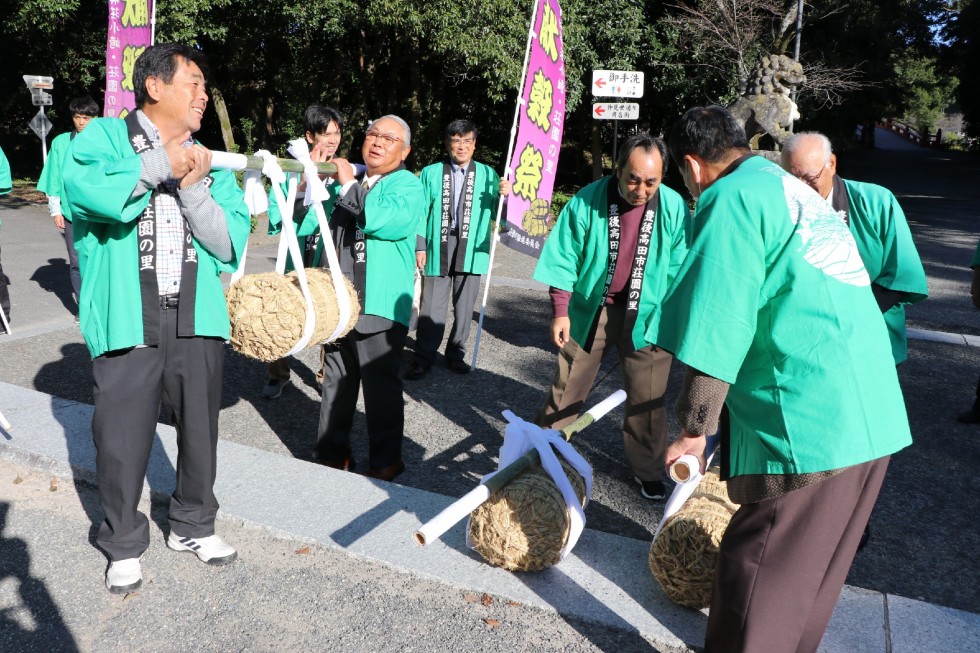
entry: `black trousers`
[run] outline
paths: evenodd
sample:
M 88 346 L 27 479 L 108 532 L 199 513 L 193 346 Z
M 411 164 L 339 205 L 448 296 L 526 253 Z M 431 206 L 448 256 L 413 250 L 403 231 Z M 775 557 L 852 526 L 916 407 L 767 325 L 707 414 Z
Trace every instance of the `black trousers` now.
M 93 360 L 95 408 L 92 429 L 95 442 L 98 489 L 105 518 L 99 529 L 97 544 L 112 560 L 139 557 L 149 546 L 148 518 L 137 510 L 162 402 L 175 418 L 178 452 L 175 489 L 170 502 L 169 520 L 171 531 L 179 536 L 200 538 L 213 535 L 215 516 L 219 506 L 213 492 L 224 355 L 224 341 L 214 338 L 177 338 L 177 310 L 161 310 L 161 341 L 159 346 L 113 351 Z
M 403 383 L 399 373 L 402 353 L 407 335 L 407 326 L 385 320 L 389 327 L 368 333 L 352 331 L 335 343 L 325 347 L 323 388 L 315 454 L 319 459 L 336 459 L 348 456 L 350 452 L 350 438 L 359 390 L 363 388 L 364 402 L 369 444 L 369 467 L 382 468 L 397 463 L 401 458 L 404 421 Z M 362 320 L 370 324 L 372 316 L 362 316 Z
M 3 272 L 2 263 L 0 263 L 0 309 L 1 307 L 9 320 L 10 314 L 10 307 L 11 309 L 8 287 L 8 280 Z M 2 326 L 2 322 L 0 322 L 0 326 Z

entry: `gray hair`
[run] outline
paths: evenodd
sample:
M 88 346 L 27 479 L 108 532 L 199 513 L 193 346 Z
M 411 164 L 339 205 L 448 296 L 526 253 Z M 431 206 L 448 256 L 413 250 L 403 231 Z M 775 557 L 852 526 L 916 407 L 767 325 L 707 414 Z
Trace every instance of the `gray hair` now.
M 787 155 L 791 155 L 802 147 L 804 141 L 808 139 L 815 139 L 820 143 L 825 163 L 830 161 L 832 153 L 832 146 L 830 140 L 824 135 L 818 132 L 800 132 L 790 137 L 783 145 L 783 152 Z
M 378 120 L 385 119 L 389 119 L 397 123 L 402 128 L 404 136 L 404 147 L 410 147 L 411 143 L 411 130 L 407 122 L 397 115 L 391 114 L 387 114 L 370 122 L 368 126 L 369 130 Z

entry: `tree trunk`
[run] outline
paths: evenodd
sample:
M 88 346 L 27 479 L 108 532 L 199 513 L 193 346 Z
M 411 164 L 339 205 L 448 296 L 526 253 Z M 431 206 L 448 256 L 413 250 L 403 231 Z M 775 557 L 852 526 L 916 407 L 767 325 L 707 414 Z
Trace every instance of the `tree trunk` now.
M 220 125 L 222 137 L 226 151 L 231 152 L 239 151 L 235 143 L 232 126 L 226 103 L 219 89 L 212 85 L 210 89 L 211 96 Z

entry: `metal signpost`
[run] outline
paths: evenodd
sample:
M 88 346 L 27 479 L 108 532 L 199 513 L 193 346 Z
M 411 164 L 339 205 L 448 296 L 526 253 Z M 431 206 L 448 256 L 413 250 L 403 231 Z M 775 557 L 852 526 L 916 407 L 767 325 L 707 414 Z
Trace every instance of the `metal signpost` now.
M 42 144 L 42 159 L 46 164 L 47 150 L 46 138 L 51 129 L 52 124 L 46 115 L 44 107 L 53 105 L 53 96 L 47 91 L 53 88 L 53 78 L 48 76 L 23 75 L 24 81 L 32 95 L 32 105 L 41 107 L 38 112 L 29 123 L 30 128 L 38 135 Z
M 637 71 L 594 70 L 592 78 L 592 94 L 596 97 L 614 97 L 639 98 L 643 96 L 644 86 L 644 72 Z M 639 103 L 594 103 L 593 108 L 593 118 L 599 120 L 613 120 L 614 125 L 613 152 L 612 156 L 614 165 L 617 157 L 618 135 L 618 120 L 637 120 L 639 116 Z

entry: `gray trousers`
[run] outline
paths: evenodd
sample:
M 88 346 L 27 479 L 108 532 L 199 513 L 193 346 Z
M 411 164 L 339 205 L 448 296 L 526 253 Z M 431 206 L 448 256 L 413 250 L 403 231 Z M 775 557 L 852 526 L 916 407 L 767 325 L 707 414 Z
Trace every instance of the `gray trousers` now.
M 76 302 L 80 299 L 80 295 L 81 280 L 78 256 L 74 243 L 73 234 L 73 227 L 72 222 L 66 219 L 63 236 L 65 240 L 68 257 L 69 269 L 70 278 Z
M 369 467 L 383 468 L 401 461 L 404 424 L 403 386 L 400 371 L 401 356 L 407 335 L 407 326 L 386 320 L 388 328 L 370 333 L 361 333 L 355 329 L 333 344 L 325 347 L 324 374 L 320 414 L 315 455 L 322 460 L 336 460 L 350 455 L 350 438 L 359 390 L 363 388 L 364 403 L 369 443 Z M 361 316 L 368 324 L 372 316 Z
M 3 273 L 2 263 L 0 263 L 0 309 L 1 307 L 9 320 L 11 306 L 10 302 L 7 277 Z M 2 322 L 0 322 L 0 326 L 2 326 Z
M 425 368 L 433 366 L 437 351 L 445 332 L 449 302 L 451 297 L 453 310 L 453 325 L 446 345 L 445 354 L 447 361 L 463 361 L 465 357 L 465 347 L 469 334 L 474 306 L 479 293 L 481 275 L 477 275 L 451 271 L 454 266 L 458 242 L 455 235 L 449 235 L 448 251 L 450 255 L 450 272 L 444 277 L 423 277 L 421 303 L 416 334 L 415 361 Z
M 180 338 L 176 336 L 177 310 L 161 310 L 161 341 L 159 346 L 121 350 L 104 354 L 93 361 L 94 391 L 94 412 L 92 428 L 95 443 L 98 490 L 105 518 L 99 529 L 96 542 L 112 561 L 138 557 L 150 546 L 148 520 L 138 509 L 161 402 L 174 414 L 178 451 L 175 489 L 170 502 L 169 519 L 171 532 L 179 536 L 200 538 L 213 535 L 215 516 L 219 506 L 213 492 L 216 470 L 216 453 L 224 355 L 223 340 L 215 338 Z

